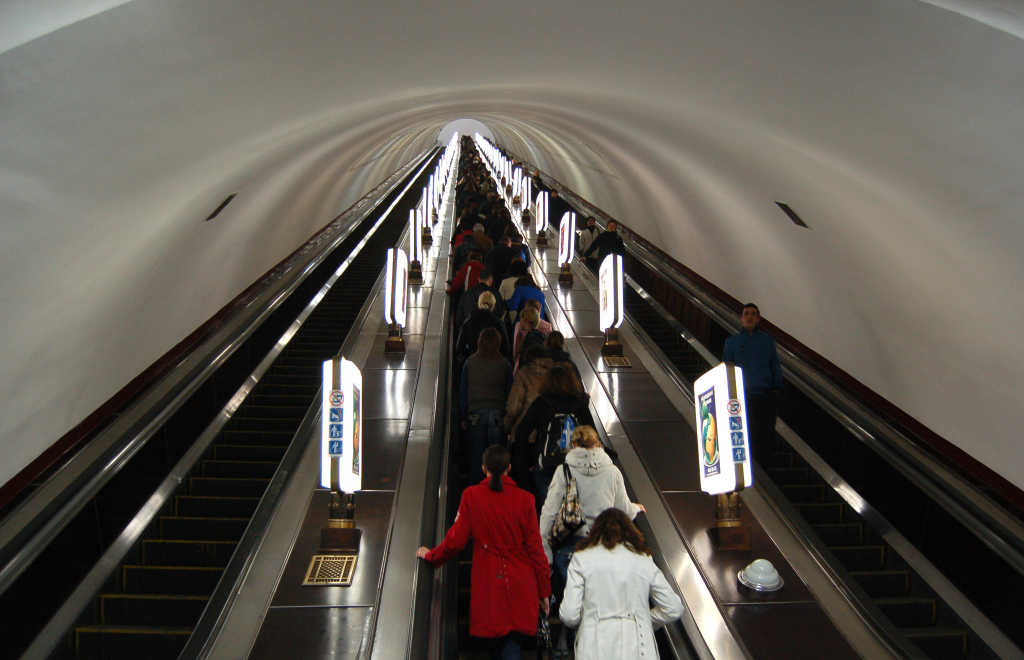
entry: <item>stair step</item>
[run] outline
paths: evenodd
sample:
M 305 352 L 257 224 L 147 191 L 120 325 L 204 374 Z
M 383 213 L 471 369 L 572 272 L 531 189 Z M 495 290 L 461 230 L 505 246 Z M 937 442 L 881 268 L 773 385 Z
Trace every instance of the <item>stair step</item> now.
M 909 581 L 910 573 L 904 570 L 879 570 L 877 571 L 851 571 L 851 575 L 872 598 L 880 598 L 903 597 L 908 595 L 910 585 Z
M 270 397 L 287 396 L 306 399 L 311 402 L 319 387 L 311 383 L 301 385 L 287 384 L 273 384 L 261 381 L 258 390 L 258 396 L 265 397 Z
M 158 567 L 127 565 L 122 567 L 123 593 L 134 594 L 191 595 L 208 596 L 212 593 L 223 572 L 222 568 L 206 567 Z
M 247 418 L 282 419 L 288 419 L 297 421 L 301 421 L 308 410 L 309 405 L 258 405 L 252 403 L 247 405 L 241 410 L 242 416 Z
M 290 395 L 284 394 L 273 396 L 268 396 L 261 394 L 250 395 L 246 402 L 252 406 L 267 407 L 273 407 L 277 406 L 286 407 L 301 407 L 307 410 L 312 402 L 315 392 L 308 396 L 304 395 Z
M 270 481 L 269 479 L 239 479 L 192 477 L 189 481 L 191 495 L 235 496 L 240 497 L 261 497 Z
M 294 434 L 301 422 L 301 418 L 259 418 L 247 416 L 233 418 L 231 429 L 233 431 L 243 431 L 260 432 L 283 433 Z
M 832 523 L 830 524 L 811 524 L 812 528 L 827 546 L 855 546 L 864 543 L 864 530 L 863 525 L 856 523 Z
M 230 559 L 237 544 L 233 541 L 156 540 L 143 540 L 143 563 L 148 566 L 180 566 L 225 567 Z
M 791 502 L 795 504 L 818 503 L 824 503 L 825 491 L 823 485 L 779 485 L 779 489 L 786 498 Z
M 934 627 L 925 627 L 923 628 L 907 628 L 901 630 L 914 644 L 932 660 L 961 660 L 967 657 L 968 643 L 967 631 L 957 629 Z
M 284 446 L 289 445 L 294 436 L 295 429 L 285 432 L 280 432 L 230 429 L 223 432 L 222 439 L 224 444 L 235 445 Z
M 166 516 L 161 516 L 159 520 L 160 532 L 162 540 L 230 541 L 235 543 L 241 538 L 249 522 L 248 518 L 177 517 Z
M 830 547 L 829 549 L 848 571 L 861 571 L 880 570 L 884 568 L 885 546 L 848 546 L 846 547 Z
M 227 461 L 273 461 L 279 464 L 288 448 L 284 446 L 237 445 L 219 445 L 214 445 L 214 460 Z
M 279 466 L 279 462 L 269 461 L 237 461 L 215 460 L 203 460 L 202 465 L 202 473 L 204 477 L 219 478 L 272 478 Z
M 805 520 L 811 525 L 820 524 L 840 523 L 843 519 L 843 504 L 839 503 L 794 503 L 793 505 Z
M 171 626 L 192 628 L 199 619 L 208 601 L 205 596 L 181 596 L 122 594 L 102 594 L 100 600 L 101 624 L 111 626 Z
M 766 469 L 793 468 L 793 462 L 794 456 L 792 453 L 785 452 L 781 453 L 772 453 L 765 456 L 761 463 L 762 468 Z
M 766 468 L 765 471 L 774 483 L 779 486 L 790 485 L 806 485 L 809 477 L 809 468 Z
M 121 625 L 114 626 L 95 625 L 75 628 L 75 643 L 76 655 L 79 660 L 95 660 L 143 658 L 150 660 L 176 660 L 187 642 L 192 632 L 190 627 L 127 626 Z
M 250 518 L 255 511 L 260 501 L 260 497 L 228 497 L 206 496 L 177 496 L 175 512 L 177 517 Z
M 915 597 L 897 597 L 893 598 L 878 598 L 872 600 L 892 622 L 897 628 L 922 628 L 929 627 L 934 624 L 937 611 L 937 603 L 935 599 Z

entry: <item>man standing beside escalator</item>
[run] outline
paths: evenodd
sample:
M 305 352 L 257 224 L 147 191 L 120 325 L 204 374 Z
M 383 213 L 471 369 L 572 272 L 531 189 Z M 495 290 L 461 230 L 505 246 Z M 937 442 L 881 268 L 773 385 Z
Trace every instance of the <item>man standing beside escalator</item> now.
M 741 316 L 742 330 L 726 340 L 722 358 L 723 362 L 732 362 L 743 370 L 748 429 L 751 451 L 758 462 L 762 462 L 773 451 L 774 431 L 783 385 L 782 373 L 774 340 L 769 334 L 758 327 L 760 319 L 758 306 L 748 302 L 743 308 Z

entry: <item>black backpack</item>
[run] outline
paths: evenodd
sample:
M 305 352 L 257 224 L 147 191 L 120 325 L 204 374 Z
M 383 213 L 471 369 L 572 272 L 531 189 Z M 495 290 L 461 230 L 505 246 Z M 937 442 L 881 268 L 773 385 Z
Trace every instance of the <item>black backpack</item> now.
M 572 409 L 556 412 L 549 422 L 546 431 L 538 437 L 540 448 L 538 464 L 541 468 L 554 468 L 564 463 L 565 457 L 571 447 L 571 437 L 574 430 L 581 425 L 574 413 L 585 400 L 582 398 L 574 403 Z M 547 402 L 557 411 L 560 406 L 549 400 Z

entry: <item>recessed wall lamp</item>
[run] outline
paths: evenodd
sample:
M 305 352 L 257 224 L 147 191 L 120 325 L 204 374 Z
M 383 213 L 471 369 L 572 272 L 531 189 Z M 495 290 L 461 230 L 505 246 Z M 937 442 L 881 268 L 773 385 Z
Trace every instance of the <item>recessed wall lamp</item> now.
M 228 204 L 236 197 L 238 193 L 234 192 L 227 197 L 206 219 L 206 221 L 210 221 L 219 215 Z
M 775 202 L 784 213 L 791 219 L 794 224 L 803 228 L 810 228 L 787 203 L 776 201 Z

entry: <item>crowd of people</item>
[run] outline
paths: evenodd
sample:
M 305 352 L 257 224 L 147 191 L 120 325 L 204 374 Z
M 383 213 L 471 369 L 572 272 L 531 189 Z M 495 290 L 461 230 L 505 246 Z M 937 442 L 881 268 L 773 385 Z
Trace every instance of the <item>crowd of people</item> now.
M 575 657 L 656 658 L 653 629 L 681 616 L 683 605 L 656 565 L 634 520 L 645 508 L 629 500 L 614 451 L 602 445 L 577 366 L 565 348 L 565 337 L 553 327 L 544 293 L 530 275 L 531 253 L 499 191 L 508 183 L 494 180 L 469 138 L 463 138 L 455 200 L 457 224 L 452 234 L 452 279 L 448 291 L 455 297 L 455 359 L 460 362 L 458 391 L 471 486 L 463 491 L 456 520 L 438 548 L 420 548 L 416 555 L 437 567 L 454 558 L 473 540 L 469 635 L 492 640 L 492 658 L 520 659 L 524 642 L 534 635 L 555 602 L 563 625 L 563 646 L 568 646 L 575 630 Z M 590 217 L 578 240 L 582 257 L 595 262 L 612 253 L 625 253 L 613 222 L 601 233 Z M 554 193 L 551 209 L 565 203 Z M 552 577 L 561 600 L 552 598 Z M 546 190 L 536 173 L 534 187 Z

